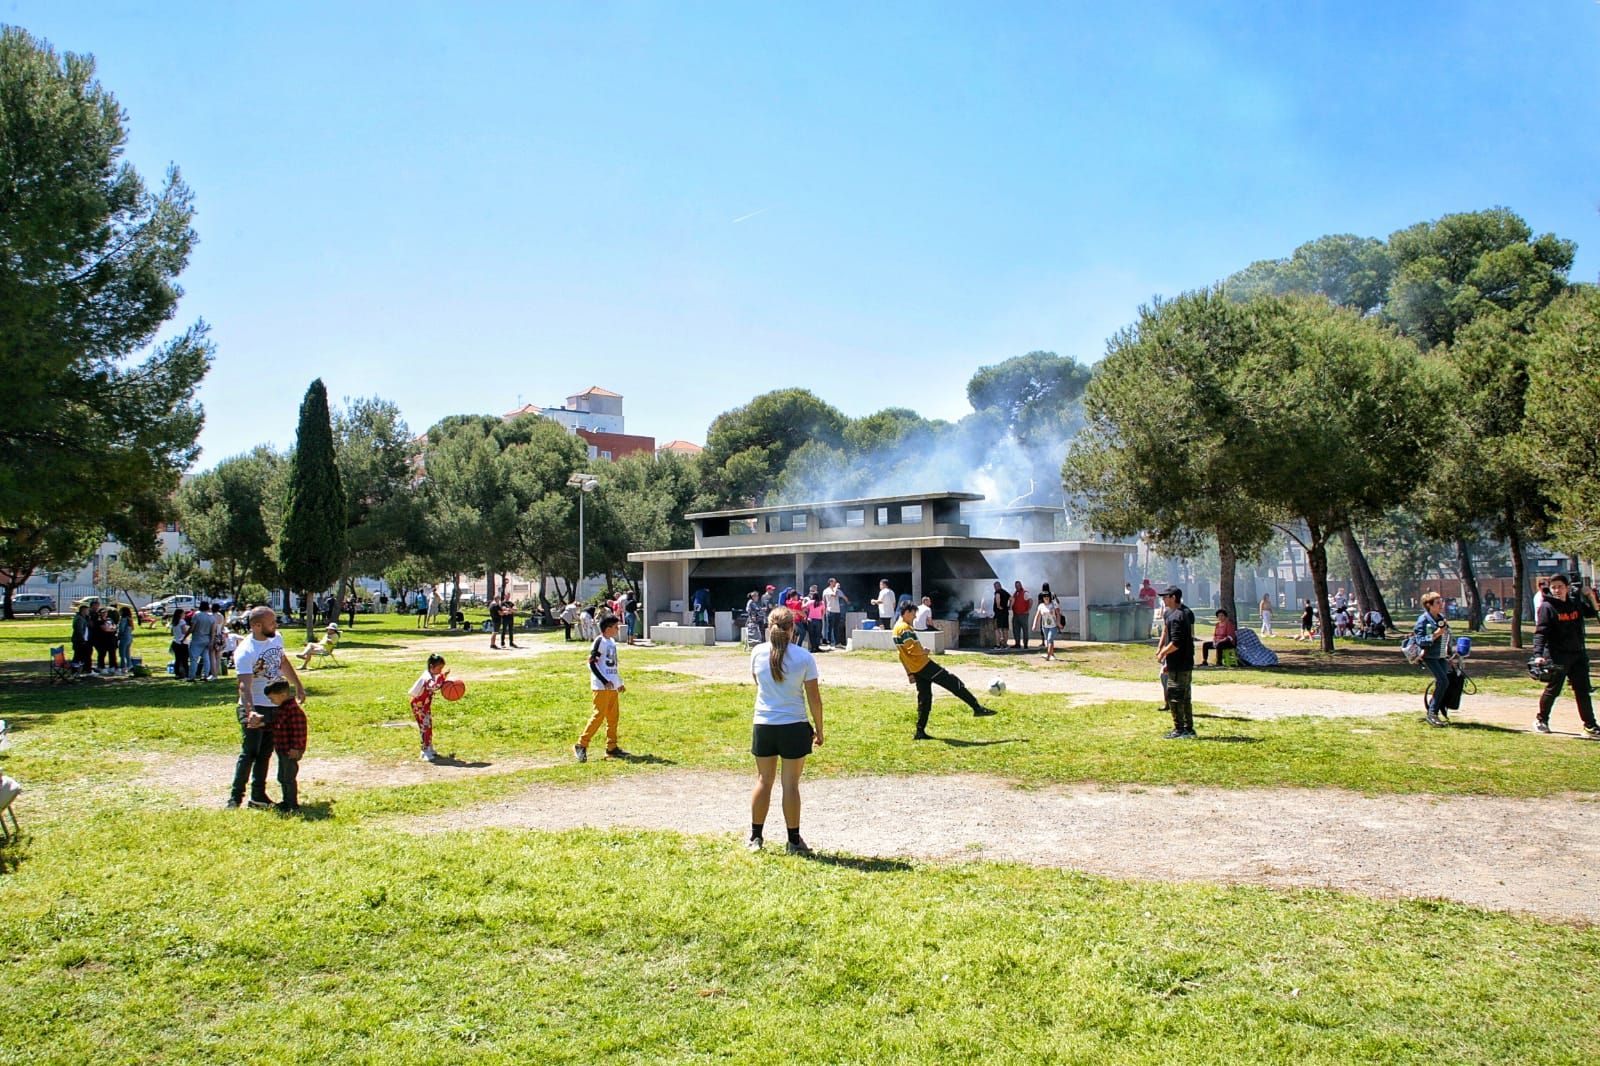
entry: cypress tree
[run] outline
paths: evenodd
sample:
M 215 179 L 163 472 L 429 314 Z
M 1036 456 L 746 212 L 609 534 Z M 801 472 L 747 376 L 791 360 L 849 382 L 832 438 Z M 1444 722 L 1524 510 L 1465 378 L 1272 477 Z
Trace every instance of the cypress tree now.
M 301 592 L 303 609 L 312 595 L 327 588 L 341 574 L 346 552 L 346 500 L 335 459 L 335 451 L 326 390 L 319 378 L 310 384 L 300 409 L 296 447 L 290 474 L 286 519 L 279 547 L 280 565 L 287 586 Z M 308 641 L 312 636 L 315 613 L 305 610 Z

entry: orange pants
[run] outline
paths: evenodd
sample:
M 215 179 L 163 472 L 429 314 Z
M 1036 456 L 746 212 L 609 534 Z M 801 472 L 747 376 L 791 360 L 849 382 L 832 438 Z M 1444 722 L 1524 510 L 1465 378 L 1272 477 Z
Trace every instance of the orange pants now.
M 615 689 L 607 690 L 593 690 L 594 713 L 580 736 L 578 743 L 585 748 L 604 722 L 606 729 L 606 751 L 612 751 L 618 748 L 618 729 L 620 702 L 619 694 Z

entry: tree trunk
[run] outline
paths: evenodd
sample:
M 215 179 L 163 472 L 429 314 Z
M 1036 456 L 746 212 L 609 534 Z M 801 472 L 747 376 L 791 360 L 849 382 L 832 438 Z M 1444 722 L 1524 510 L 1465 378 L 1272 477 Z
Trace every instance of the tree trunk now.
M 13 598 L 14 590 L 14 586 L 9 585 L 5 585 L 3 589 L 3 610 L 0 610 L 0 616 L 7 620 L 14 620 Z
M 314 630 L 316 618 L 316 612 L 308 606 L 312 603 L 310 591 L 302 591 L 303 618 L 307 643 L 314 642 Z
M 1321 647 L 1324 652 L 1331 653 L 1335 650 L 1331 622 L 1330 602 L 1328 586 L 1328 567 L 1326 547 L 1326 535 L 1316 523 L 1307 521 L 1307 528 L 1310 541 L 1307 552 L 1315 596 Z
M 1340 532 L 1347 556 L 1350 560 L 1363 612 L 1378 611 L 1389 628 L 1393 628 L 1393 622 L 1379 584 L 1353 531 L 1347 528 Z
M 1510 613 L 1511 617 L 1511 647 L 1515 649 L 1523 649 L 1522 630 L 1523 588 L 1526 578 L 1522 539 L 1520 530 L 1507 513 L 1507 527 L 1513 574 L 1513 609 Z
M 1219 608 L 1226 611 L 1230 619 L 1237 625 L 1239 616 L 1235 608 L 1235 584 L 1236 554 L 1234 547 L 1226 535 L 1218 530 L 1217 538 L 1220 568 L 1219 591 Z
M 449 608 L 449 618 L 446 622 L 453 628 L 454 618 L 459 608 L 460 594 L 460 582 L 462 576 L 460 572 L 456 572 L 454 576 L 454 580 Z
M 1469 549 L 1463 537 L 1457 536 L 1455 542 L 1457 557 L 1457 566 L 1463 598 L 1467 601 L 1469 631 L 1475 632 L 1481 629 L 1482 620 L 1481 601 L 1475 573 Z

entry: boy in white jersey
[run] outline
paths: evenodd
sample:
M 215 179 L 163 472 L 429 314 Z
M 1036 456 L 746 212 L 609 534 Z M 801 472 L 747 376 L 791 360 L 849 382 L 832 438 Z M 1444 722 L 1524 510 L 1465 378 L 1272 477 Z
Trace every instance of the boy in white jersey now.
M 586 762 L 589 742 L 604 722 L 606 729 L 606 758 L 627 758 L 629 754 L 618 747 L 618 726 L 620 707 L 620 694 L 626 690 L 619 673 L 616 639 L 619 619 L 609 614 L 600 622 L 600 635 L 594 640 L 589 657 L 589 670 L 594 712 L 573 750 L 577 762 Z

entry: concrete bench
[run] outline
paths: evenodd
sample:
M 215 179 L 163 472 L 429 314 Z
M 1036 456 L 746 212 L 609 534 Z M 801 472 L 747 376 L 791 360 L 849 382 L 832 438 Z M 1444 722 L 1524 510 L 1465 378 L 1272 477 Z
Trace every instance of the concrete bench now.
M 713 646 L 715 642 L 715 630 L 711 627 L 687 626 L 659 623 L 651 627 L 649 635 L 654 643 L 670 644 Z
M 850 650 L 895 650 L 892 631 L 883 629 L 856 629 L 850 634 Z M 917 631 L 917 638 L 924 648 L 932 654 L 943 654 L 950 646 L 951 642 L 944 632 L 937 630 Z

